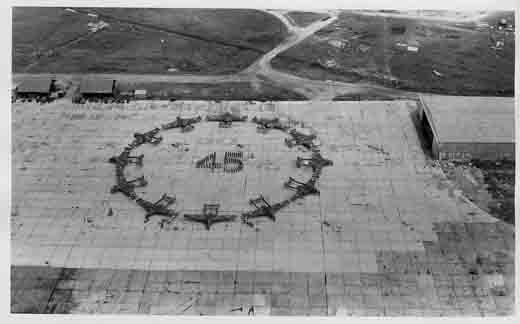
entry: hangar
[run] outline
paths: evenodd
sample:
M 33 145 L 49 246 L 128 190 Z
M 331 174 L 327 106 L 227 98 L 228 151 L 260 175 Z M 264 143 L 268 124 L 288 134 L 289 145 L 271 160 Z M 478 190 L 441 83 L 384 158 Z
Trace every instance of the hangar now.
M 441 160 L 469 160 L 473 159 L 486 160 L 498 160 L 503 159 L 514 160 L 515 153 L 514 130 L 514 98 L 498 97 L 466 97 L 456 96 L 424 95 L 420 98 L 420 118 L 427 142 L 432 151 L 434 158 Z
M 79 90 L 81 94 L 81 96 L 87 99 L 92 98 L 107 98 L 114 97 L 116 93 L 116 80 L 110 79 L 87 78 L 82 80 L 80 84 Z
M 52 78 L 37 77 L 33 78 L 28 78 L 21 82 L 16 88 L 16 95 L 20 97 L 31 97 L 46 96 L 46 97 L 50 96 L 51 92 L 55 90 L 55 80 Z

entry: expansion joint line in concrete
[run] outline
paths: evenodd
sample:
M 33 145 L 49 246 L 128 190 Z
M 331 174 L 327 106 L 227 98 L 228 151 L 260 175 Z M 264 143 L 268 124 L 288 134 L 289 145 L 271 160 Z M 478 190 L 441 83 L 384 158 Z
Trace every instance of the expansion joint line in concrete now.
M 300 181 L 291 177 L 284 183 L 284 187 L 294 192 L 289 198 L 275 203 L 268 202 L 263 195 L 248 201 L 254 209 L 238 215 L 218 215 L 219 204 L 204 204 L 203 214 L 184 214 L 183 218 L 188 221 L 203 223 L 208 231 L 212 224 L 220 222 L 230 222 L 240 217 L 243 223 L 253 227 L 252 219 L 261 217 L 276 220 L 276 213 L 293 202 L 304 198 L 309 195 L 319 195 L 320 191 L 316 187 L 324 167 L 332 165 L 332 161 L 321 156 L 316 133 L 305 134 L 292 127 L 292 122 L 283 122 L 278 118 L 259 118 L 255 116 L 251 120 L 257 127 L 258 132 L 264 134 L 270 130 L 278 130 L 290 136 L 285 139 L 285 144 L 289 147 L 301 146 L 312 152 L 309 158 L 297 157 L 296 168 L 307 167 L 312 169 L 312 176 L 307 181 Z M 161 228 L 170 223 L 178 216 L 178 212 L 170 206 L 176 202 L 176 197 L 164 194 L 155 202 L 148 201 L 141 197 L 135 192 L 135 188 L 144 187 L 149 184 L 143 175 L 133 180 L 128 180 L 125 175 L 125 167 L 132 163 L 142 167 L 144 155 L 135 156 L 131 155 L 132 150 L 144 144 L 158 145 L 164 138 L 158 134 L 162 131 L 177 128 L 183 132 L 194 129 L 195 124 L 202 122 L 202 117 L 188 118 L 183 118 L 179 116 L 173 121 L 162 125 L 144 133 L 134 133 L 134 140 L 117 156 L 111 157 L 108 161 L 115 165 L 117 183 L 111 189 L 111 193 L 121 193 L 144 209 L 146 213 L 145 218 L 145 224 L 153 216 L 165 217 L 160 222 Z M 222 163 L 216 161 L 216 151 L 196 162 L 196 168 L 209 168 L 213 170 L 221 168 L 226 172 L 236 173 L 243 169 L 243 151 L 226 152 Z M 219 114 L 209 115 L 204 119 L 209 122 L 219 122 L 219 127 L 229 128 L 233 122 L 247 122 L 248 117 L 228 112 Z
M 322 258 L 322 263 L 325 267 L 326 262 L 325 243 L 325 235 L 324 230 L 325 220 L 323 216 L 321 203 L 321 199 L 319 199 L 320 211 L 320 234 L 321 242 L 322 248 L 321 246 Z M 327 269 L 323 269 L 324 290 L 325 300 L 325 305 L 328 316 L 329 308 L 328 302 L 327 281 Z
M 65 268 L 63 268 L 60 272 L 60 274 L 58 278 L 54 284 L 51 292 L 47 301 L 45 305 L 44 313 L 47 312 L 53 314 L 57 305 L 56 303 L 54 306 L 52 309 L 47 310 L 48 306 L 49 308 L 50 303 L 53 298 L 59 282 L 61 278 L 62 278 L 65 271 Z

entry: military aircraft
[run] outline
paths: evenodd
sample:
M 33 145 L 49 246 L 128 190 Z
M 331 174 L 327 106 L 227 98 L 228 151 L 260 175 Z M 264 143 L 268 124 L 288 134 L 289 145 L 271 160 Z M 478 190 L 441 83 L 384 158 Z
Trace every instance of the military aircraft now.
M 290 176 L 288 181 L 284 183 L 284 187 L 296 191 L 295 195 L 293 196 L 293 200 L 297 199 L 302 198 L 308 195 L 319 195 L 320 193 L 318 189 L 316 188 L 315 183 L 315 179 L 314 177 L 310 179 L 310 180 L 306 182 L 302 182 L 298 181 L 291 177 Z
M 201 121 L 203 119 L 199 116 L 191 118 L 182 118 L 178 115 L 175 120 L 169 123 L 165 124 L 164 124 L 160 127 L 164 130 L 175 128 L 181 128 L 182 131 L 188 131 L 194 129 L 193 125 Z
M 290 130 L 288 135 L 292 135 L 290 139 L 286 138 L 285 142 L 288 147 L 291 147 L 299 145 L 303 146 L 308 149 L 313 149 L 315 146 L 316 135 L 314 134 L 309 134 L 309 135 L 301 133 L 294 129 Z
M 134 190 L 137 187 L 143 187 L 147 185 L 148 184 L 144 177 L 145 176 L 142 176 L 133 180 L 129 181 L 125 180 L 122 176 L 123 175 L 118 175 L 118 183 L 111 188 L 110 192 L 113 194 L 119 192 L 123 193 L 126 196 L 131 199 L 136 199 L 137 197 Z
M 333 161 L 323 158 L 319 152 L 313 152 L 311 158 L 305 158 L 297 157 L 296 164 L 297 167 L 299 168 L 303 166 L 309 166 L 315 171 L 321 170 L 324 167 L 333 165 Z
M 131 151 L 129 150 L 131 149 L 126 149 L 118 156 L 114 156 L 109 159 L 109 163 L 111 163 L 124 167 L 130 163 L 133 163 L 138 165 L 141 166 L 143 165 L 143 160 L 144 154 L 142 154 L 138 156 L 130 156 Z
M 184 214 L 184 218 L 189 221 L 198 222 L 204 224 L 207 230 L 210 230 L 210 228 L 213 224 L 221 222 L 227 222 L 234 221 L 237 216 L 235 215 L 219 215 L 218 210 L 220 206 L 219 204 L 204 204 L 202 214 Z
M 163 194 L 163 195 L 160 199 L 153 203 L 143 199 L 139 197 L 136 201 L 137 204 L 143 208 L 146 212 L 145 219 L 145 223 L 148 222 L 150 217 L 155 215 L 169 217 L 177 216 L 179 214 L 172 209 L 168 208 L 171 204 L 175 203 L 176 199 L 175 197 L 168 196 L 167 194 Z
M 133 147 L 136 147 L 145 143 L 148 143 L 156 145 L 160 143 L 161 142 L 163 138 L 160 136 L 155 136 L 159 133 L 160 129 L 156 128 L 152 130 L 144 133 L 134 133 L 134 138 L 135 138 L 132 144 Z
M 256 116 L 250 121 L 257 124 L 257 129 L 262 132 L 265 132 L 270 129 L 278 129 L 284 131 L 289 130 L 289 126 L 281 122 L 279 118 L 276 117 L 272 118 L 257 118 Z
M 243 122 L 247 121 L 247 116 L 242 116 L 237 114 L 233 114 L 229 112 L 223 112 L 225 113 L 210 115 L 206 116 L 206 120 L 212 122 L 219 122 L 219 127 L 221 127 L 226 128 L 231 126 L 232 122 Z

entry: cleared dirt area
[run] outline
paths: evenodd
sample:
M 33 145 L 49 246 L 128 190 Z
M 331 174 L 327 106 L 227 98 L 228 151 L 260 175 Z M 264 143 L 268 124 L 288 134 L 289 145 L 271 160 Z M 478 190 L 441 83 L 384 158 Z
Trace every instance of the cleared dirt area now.
M 270 50 L 286 37 L 286 28 L 277 18 L 264 12 L 255 10 L 162 9 L 108 8 L 82 9 L 46 8 L 17 7 L 13 9 L 13 72 L 48 72 L 55 73 L 96 72 L 161 73 L 169 74 L 182 73 L 193 73 L 216 74 L 236 72 L 245 68 L 265 52 Z
M 141 83 L 120 83 L 119 87 L 121 91 L 126 91 L 134 89 L 147 89 L 148 99 L 165 99 L 174 98 L 178 100 L 248 100 L 271 101 L 300 100 L 306 100 L 306 98 L 298 93 L 278 87 L 269 82 L 257 80 L 259 81 L 246 82 L 208 83 L 184 83 L 180 84 L 163 82 Z
M 296 25 L 300 27 L 305 27 L 316 21 L 330 17 L 328 14 L 322 13 L 313 12 L 299 11 L 291 11 L 286 14 L 292 22 Z
M 480 26 L 473 22 L 455 23 L 412 18 L 402 18 L 356 14 L 352 12 L 342 12 L 334 23 L 326 27 L 296 46 L 282 53 L 272 61 L 272 67 L 307 78 L 321 80 L 334 80 L 346 82 L 371 81 L 391 87 L 414 91 L 461 95 L 489 95 L 512 96 L 514 91 L 514 33 Z M 514 16 L 510 13 L 502 13 L 489 16 L 485 22 L 492 26 L 501 18 L 505 18 L 514 25 Z
M 369 90 L 363 93 L 360 91 L 359 93 L 351 94 L 344 94 L 336 96 L 331 100 L 335 101 L 355 101 L 378 100 L 395 100 L 400 98 L 397 96 L 392 96 L 382 93 Z

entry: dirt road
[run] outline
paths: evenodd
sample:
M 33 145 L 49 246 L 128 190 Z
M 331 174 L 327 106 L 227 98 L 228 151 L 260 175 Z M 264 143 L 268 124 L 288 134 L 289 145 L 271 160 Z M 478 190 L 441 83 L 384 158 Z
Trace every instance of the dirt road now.
M 280 19 L 285 25 L 289 31 L 289 36 L 284 41 L 267 53 L 262 56 L 244 71 L 240 72 L 240 74 L 260 74 L 267 77 L 271 74 L 273 69 L 270 64 L 272 59 L 281 53 L 305 40 L 307 38 L 336 20 L 338 16 L 332 16 L 328 19 L 315 22 L 308 26 L 303 28 L 292 25 L 285 15 L 277 11 L 265 11 Z

